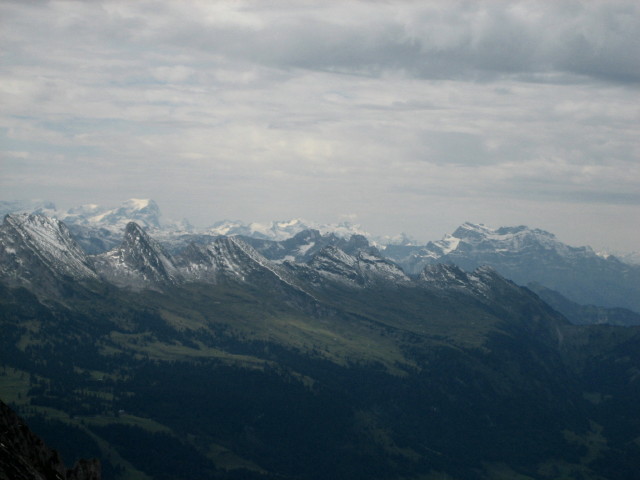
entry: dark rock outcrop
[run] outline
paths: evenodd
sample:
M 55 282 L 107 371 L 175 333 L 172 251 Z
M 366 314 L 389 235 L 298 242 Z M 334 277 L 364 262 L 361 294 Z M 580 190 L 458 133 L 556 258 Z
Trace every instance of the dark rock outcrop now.
M 95 459 L 78 461 L 72 469 L 67 469 L 56 451 L 48 447 L 38 436 L 31 432 L 23 420 L 18 417 L 7 405 L 0 401 L 0 480 L 101 480 L 101 469 L 99 460 Z

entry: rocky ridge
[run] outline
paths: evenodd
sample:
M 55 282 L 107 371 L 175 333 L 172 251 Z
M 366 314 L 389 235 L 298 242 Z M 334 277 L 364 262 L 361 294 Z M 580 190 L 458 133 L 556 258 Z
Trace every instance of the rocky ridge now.
M 160 245 L 154 240 L 136 223 L 131 222 L 126 225 L 124 238 L 120 246 L 106 253 L 97 255 L 94 259 L 96 270 L 102 278 L 118 286 L 127 286 L 137 288 L 153 287 L 175 283 L 179 280 L 179 273 L 173 261 Z
M 0 240 L 0 251 L 13 260 L 5 263 L 1 278 L 8 280 L 11 285 L 25 286 L 46 295 L 51 293 L 42 279 L 64 277 L 80 282 L 99 279 L 116 286 L 136 289 L 162 289 L 187 282 L 218 283 L 222 281 L 234 281 L 248 283 L 271 281 L 306 293 L 305 282 L 311 277 L 340 282 L 357 287 L 383 282 L 411 282 L 400 268 L 380 256 L 363 236 L 354 236 L 348 241 L 343 242 L 345 250 L 351 251 L 351 255 L 333 245 L 324 248 L 310 258 L 307 263 L 298 264 L 285 260 L 279 261 L 269 260 L 239 237 L 219 237 L 206 244 L 192 243 L 175 256 L 171 255 L 141 227 L 133 222 L 127 223 L 121 244 L 109 251 L 98 255 L 85 255 L 80 247 L 71 237 L 63 222 L 40 215 L 23 215 L 17 220 L 12 216 L 7 217 L 0 233 L 4 233 Z M 40 261 L 27 263 L 32 257 Z
M 62 212 L 56 210 L 53 204 L 42 202 L 25 203 L 5 202 L 0 205 L 5 211 L 33 209 L 63 219 L 74 239 L 88 255 L 104 254 L 120 246 L 126 225 L 133 220 L 157 241 L 169 253 L 176 258 L 192 244 L 209 245 L 219 236 L 232 236 L 239 237 L 267 259 L 278 263 L 291 262 L 307 265 L 324 247 L 335 246 L 351 256 L 363 249 L 393 262 L 409 276 L 419 275 L 426 265 L 441 263 L 455 264 L 467 272 L 483 265 L 489 265 L 502 275 L 520 285 L 526 285 L 533 282 L 558 292 L 573 302 L 611 308 L 618 307 L 640 312 L 640 266 L 622 262 L 618 258 L 597 253 L 588 247 L 572 247 L 560 242 L 552 233 L 523 226 L 494 228 L 467 222 L 440 240 L 417 245 L 405 236 L 389 245 L 373 247 L 358 227 L 346 223 L 333 225 L 319 225 L 299 220 L 284 221 L 267 224 L 245 224 L 241 222 L 220 222 L 211 228 L 197 231 L 187 224 L 168 224 L 162 220 L 159 208 L 152 200 L 132 199 L 115 208 L 104 208 L 97 205 L 87 205 Z
M 38 284 L 41 291 L 56 294 L 60 293 L 65 281 L 70 279 L 86 281 L 99 278 L 93 269 L 91 260 L 72 237 L 67 227 L 61 222 L 40 214 L 15 214 L 6 216 L 0 228 L 0 276 L 10 285 L 18 286 L 34 284 Z
M 606 307 L 621 307 L 640 312 L 640 268 L 624 263 L 611 256 L 605 258 L 588 247 L 572 247 L 560 242 L 552 233 L 523 226 L 493 229 L 483 225 L 466 223 L 438 242 L 430 242 L 424 246 L 387 246 L 382 253 L 401 266 L 407 273 L 418 274 L 428 265 L 443 263 L 454 264 L 466 271 L 471 271 L 483 265 L 489 265 L 502 275 L 520 285 L 526 285 L 535 282 L 560 293 L 572 301 L 582 304 L 593 304 Z

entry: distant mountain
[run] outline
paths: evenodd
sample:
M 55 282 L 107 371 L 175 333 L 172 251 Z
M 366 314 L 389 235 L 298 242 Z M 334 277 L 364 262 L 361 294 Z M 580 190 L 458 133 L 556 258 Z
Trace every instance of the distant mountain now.
M 553 234 L 539 229 L 530 229 L 526 226 L 493 228 L 468 222 L 459 227 L 453 234 L 445 236 L 442 240 L 431 242 L 424 246 L 390 246 L 385 249 L 385 254 L 398 261 L 410 272 L 418 272 L 426 265 L 436 262 L 452 260 L 462 263 L 469 263 L 477 259 L 488 260 L 494 262 L 499 261 L 504 257 L 509 258 L 515 256 L 536 259 L 540 255 L 553 255 L 565 259 L 588 258 L 598 257 L 589 247 L 571 247 L 558 241 Z
M 23 201 L 0 201 L 0 218 L 3 218 L 6 214 L 25 213 L 33 213 L 44 214 L 50 216 L 55 216 L 56 212 L 57 212 L 55 204 L 51 202 L 43 200 L 25 200 Z
M 76 239 L 83 247 L 87 253 L 94 254 L 102 253 L 113 248 L 121 242 L 123 233 L 127 224 L 134 222 L 150 230 L 159 230 L 161 226 L 161 213 L 159 207 L 153 200 L 145 199 L 129 199 L 116 208 L 109 209 L 95 204 L 90 204 L 72 208 L 65 212 L 59 212 L 58 217 L 66 223 Z
M 573 324 L 580 325 L 588 325 L 601 324 L 627 326 L 640 326 L 640 314 L 624 308 L 609 308 L 592 305 L 581 305 L 568 299 L 561 294 L 536 283 L 531 283 L 526 286 L 536 293 L 547 303 L 553 308 L 567 317 Z
M 640 265 L 640 252 L 635 251 L 633 252 L 617 254 L 614 255 L 622 261 L 629 264 L 634 265 Z
M 590 247 L 571 247 L 557 240 L 555 236 L 548 232 L 523 226 L 493 229 L 483 225 L 465 223 L 452 234 L 422 247 L 410 246 L 387 246 L 383 254 L 400 265 L 409 273 L 418 273 L 427 265 L 438 263 L 452 263 L 466 270 L 472 270 L 482 265 L 489 265 L 502 275 L 522 285 L 535 282 L 559 292 L 571 300 L 581 304 L 592 304 L 608 307 L 621 307 L 640 312 L 640 267 L 626 264 L 613 257 L 605 258 L 596 254 Z
M 256 239 L 278 241 L 286 240 L 304 231 L 311 230 L 317 230 L 323 234 L 330 233 L 342 238 L 347 238 L 354 234 L 367 235 L 360 227 L 349 222 L 343 222 L 336 224 L 320 224 L 299 219 L 293 219 L 286 221 L 275 221 L 268 223 L 260 223 L 256 222 L 250 223 L 226 220 L 216 223 L 204 232 L 213 235 L 223 235 L 228 236 L 239 235 Z
M 126 225 L 131 222 L 135 222 L 147 228 L 154 229 L 160 228 L 161 222 L 161 213 L 159 207 L 153 200 L 147 199 L 129 199 L 116 208 L 108 209 L 98 205 L 90 204 L 70 209 L 61 215 L 61 220 L 70 225 L 78 225 L 95 228 L 105 228 L 123 230 Z

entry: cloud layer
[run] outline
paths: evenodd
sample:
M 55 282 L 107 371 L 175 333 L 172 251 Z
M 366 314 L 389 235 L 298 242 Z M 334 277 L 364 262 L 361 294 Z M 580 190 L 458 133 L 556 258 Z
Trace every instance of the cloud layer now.
M 47 196 L 59 203 L 114 202 L 133 196 L 153 196 L 168 213 L 206 224 L 227 217 L 260 220 L 301 216 L 327 222 L 353 213 L 371 232 L 388 234 L 403 230 L 421 238 L 436 238 L 466 219 L 494 224 L 523 223 L 550 229 L 568 241 L 632 250 L 640 222 L 640 146 L 638 141 L 640 69 L 640 7 L 637 2 L 499 2 L 124 2 L 4 2 L 0 5 L 2 58 L 0 68 L 2 171 L 0 184 L 5 197 Z

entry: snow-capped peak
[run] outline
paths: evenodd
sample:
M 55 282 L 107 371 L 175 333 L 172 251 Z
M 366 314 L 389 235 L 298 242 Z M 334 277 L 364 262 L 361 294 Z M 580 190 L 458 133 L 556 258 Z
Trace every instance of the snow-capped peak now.
M 442 250 L 442 254 L 447 254 L 455 250 L 458 246 L 460 242 L 460 238 L 458 238 L 452 235 L 446 234 L 442 240 L 436 243 L 440 246 Z
M 38 199 L 31 199 L 33 200 L 15 201 L 0 201 L 0 218 L 4 218 L 6 214 L 25 213 L 42 214 L 50 216 L 56 216 L 56 206 L 51 202 Z
M 97 204 L 85 204 L 79 206 L 73 207 L 67 210 L 66 214 L 69 216 L 73 215 L 94 216 L 99 214 L 106 210 L 105 208 Z
M 480 224 L 465 222 L 450 235 L 446 235 L 442 240 L 433 243 L 440 251 L 441 256 L 454 253 L 464 246 L 465 250 L 504 252 L 515 253 L 535 248 L 553 251 L 563 256 L 571 256 L 577 254 L 596 255 L 589 247 L 570 247 L 559 241 L 552 233 L 539 229 L 532 229 L 523 225 L 511 227 L 501 227 L 496 229 Z
M 94 278 L 95 276 L 84 252 L 72 238 L 68 229 L 62 222 L 41 214 L 26 214 L 19 214 L 7 215 L 0 230 L 0 256 L 7 267 L 13 265 L 14 271 L 24 271 L 25 280 L 38 276 L 43 268 L 57 275 L 61 275 L 77 279 Z
M 275 225 L 279 228 L 284 229 L 288 228 L 293 227 L 302 223 L 303 222 L 299 219 L 291 219 L 293 220 L 285 221 L 275 222 Z
M 420 244 L 417 240 L 404 232 L 399 233 L 401 234 L 393 235 L 375 236 L 371 238 L 372 244 L 379 246 L 386 246 L 390 245 L 399 246 L 414 246 Z
M 361 229 L 360 225 L 355 225 L 348 222 L 343 222 L 335 224 L 322 224 L 298 218 L 281 221 L 274 221 L 265 223 L 257 222 L 247 223 L 240 221 L 226 220 L 218 222 L 206 230 L 206 233 L 213 235 L 224 235 L 228 236 L 239 235 L 266 240 L 279 241 L 286 240 L 305 230 L 317 230 L 323 234 L 332 233 L 341 238 L 348 238 L 355 234 L 359 234 L 367 236 L 370 235 Z
M 419 281 L 432 288 L 443 290 L 452 290 L 464 291 L 470 294 L 484 296 L 491 288 L 491 284 L 497 280 L 504 281 L 491 267 L 485 266 L 481 266 L 471 272 L 466 272 L 457 266 L 450 264 L 433 264 L 426 266 L 419 276 Z
M 153 200 L 149 199 L 144 199 L 132 198 L 122 203 L 122 207 L 133 211 L 140 210 L 151 207 L 151 208 L 158 209 L 157 204 Z
M 409 279 L 400 268 L 391 262 L 370 251 L 364 250 L 358 250 L 352 255 L 333 245 L 323 248 L 309 263 L 309 266 L 324 278 L 357 287 L 382 283 L 402 283 L 409 282 Z
M 147 228 L 159 228 L 161 215 L 159 207 L 153 200 L 147 199 L 129 199 L 121 204 L 119 207 L 109 209 L 96 204 L 87 204 L 72 208 L 64 212 L 58 213 L 58 217 L 70 225 L 78 225 L 93 228 L 106 228 L 107 230 L 122 231 L 129 222 L 134 221 L 141 224 Z
M 138 288 L 154 287 L 161 285 L 175 283 L 180 279 L 180 274 L 172 259 L 157 242 L 150 237 L 141 227 L 134 222 L 129 222 L 126 226 L 123 240 L 120 246 L 110 251 L 95 257 L 95 265 L 99 274 L 108 281 L 117 285 Z
M 501 227 L 496 229 L 480 224 L 474 224 L 470 222 L 466 222 L 458 228 L 450 237 L 462 240 L 467 243 L 476 245 L 484 241 L 505 242 L 512 242 L 517 238 L 530 237 L 534 236 L 547 241 L 555 241 L 555 236 L 548 232 L 536 229 L 534 230 L 522 225 L 513 227 Z

